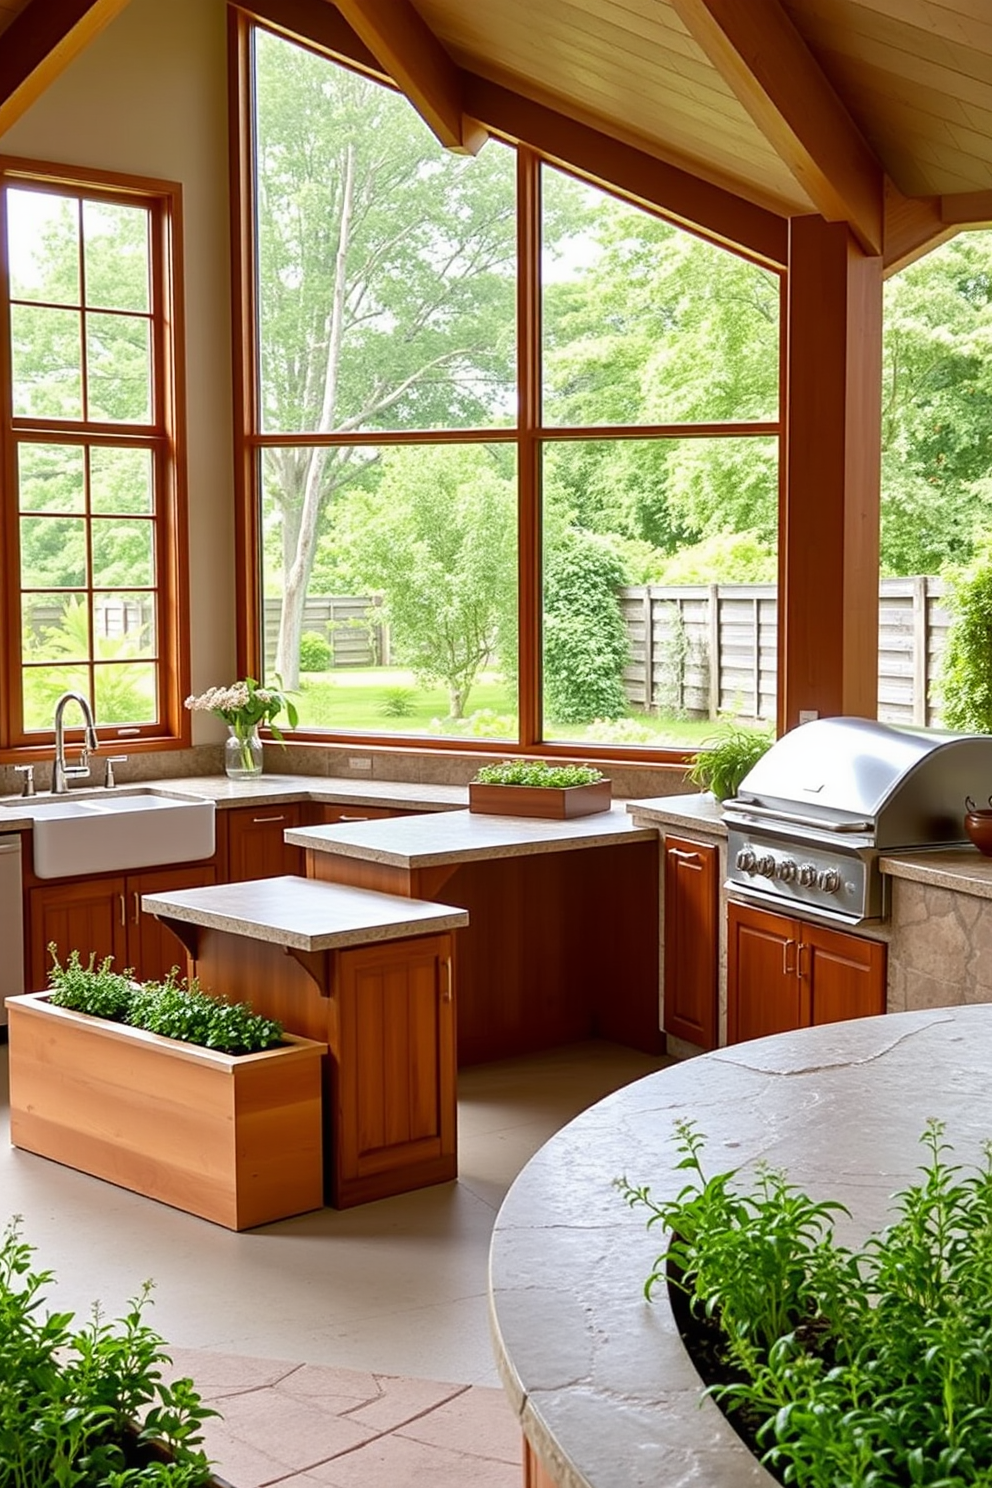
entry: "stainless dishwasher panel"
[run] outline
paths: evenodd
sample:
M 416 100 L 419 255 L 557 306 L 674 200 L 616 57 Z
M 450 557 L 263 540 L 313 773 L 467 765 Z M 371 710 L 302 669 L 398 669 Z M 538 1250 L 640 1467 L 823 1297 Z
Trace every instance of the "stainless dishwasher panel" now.
M 7 996 L 19 994 L 24 992 L 23 908 L 23 891 L 21 869 L 21 837 L 17 834 L 0 836 L 0 1027 L 7 1024 L 5 1001 Z

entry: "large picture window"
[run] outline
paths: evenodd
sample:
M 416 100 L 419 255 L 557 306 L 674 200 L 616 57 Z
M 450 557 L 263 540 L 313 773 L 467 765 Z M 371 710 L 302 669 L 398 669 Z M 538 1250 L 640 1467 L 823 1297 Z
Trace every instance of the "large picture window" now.
M 586 752 L 691 748 L 713 725 L 693 704 L 712 695 L 678 587 L 774 583 L 777 571 L 779 276 L 541 161 L 533 151 L 491 138 L 475 158 L 445 152 L 402 94 L 309 49 L 246 22 L 244 138 L 254 195 L 241 217 L 255 226 L 243 277 L 246 409 L 244 567 L 251 612 L 244 665 L 299 695 L 300 732 L 367 738 L 404 735 L 473 747 L 582 745 Z M 775 691 L 730 681 L 720 708 L 748 718 L 774 718 Z
M 175 337 L 179 324 L 174 265 L 169 254 L 179 202 L 171 189 L 48 176 L 25 163 L 0 162 L 2 356 L 6 365 L 3 423 L 5 566 L 8 683 L 2 715 L 3 743 L 15 746 L 42 742 L 51 733 L 56 700 L 69 689 L 89 698 L 96 720 L 110 737 L 161 739 L 181 734 L 178 616 L 179 448 Z

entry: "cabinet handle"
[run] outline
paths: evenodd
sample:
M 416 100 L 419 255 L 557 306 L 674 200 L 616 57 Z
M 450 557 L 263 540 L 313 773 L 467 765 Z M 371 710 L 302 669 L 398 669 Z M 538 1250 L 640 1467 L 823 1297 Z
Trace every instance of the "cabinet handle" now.
M 453 998 L 453 975 L 452 960 L 450 956 L 443 957 L 443 963 L 445 970 L 445 987 L 442 993 L 442 1001 L 447 1002 L 451 1002 Z
M 252 818 L 253 824 L 278 823 L 285 820 L 285 816 L 281 814 L 276 816 L 256 817 Z
M 701 855 L 697 852 L 689 852 L 671 847 L 670 846 L 667 850 L 672 856 L 691 863 L 698 863 L 702 862 Z
M 126 928 L 126 902 L 125 895 L 122 893 L 118 896 L 119 900 L 120 922 L 121 926 Z
M 340 814 L 336 821 L 340 822 L 366 821 L 371 819 L 367 816 L 346 814 Z
M 800 980 L 808 979 L 810 972 L 809 954 L 812 948 L 809 943 L 800 941 L 798 949 L 798 960 L 797 975 Z M 805 952 L 807 956 L 806 965 L 804 971 L 803 958 Z
M 796 946 L 796 941 L 789 939 L 783 943 L 783 975 L 789 976 L 795 974 L 796 970 L 796 960 L 795 956 Z
M 133 891 L 133 902 L 134 910 L 133 923 L 137 926 L 140 922 L 140 901 L 138 891 Z

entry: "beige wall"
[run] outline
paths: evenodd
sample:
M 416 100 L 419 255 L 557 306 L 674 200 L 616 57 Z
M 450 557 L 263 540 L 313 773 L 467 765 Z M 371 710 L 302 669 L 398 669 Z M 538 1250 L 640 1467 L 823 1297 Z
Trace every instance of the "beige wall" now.
M 231 377 L 225 0 L 134 0 L 0 140 L 0 153 L 156 177 L 182 183 L 185 221 L 188 470 L 190 506 L 192 682 L 196 691 L 231 680 L 235 674 Z M 196 714 L 193 721 L 195 743 L 220 738 L 224 727 L 208 715 Z

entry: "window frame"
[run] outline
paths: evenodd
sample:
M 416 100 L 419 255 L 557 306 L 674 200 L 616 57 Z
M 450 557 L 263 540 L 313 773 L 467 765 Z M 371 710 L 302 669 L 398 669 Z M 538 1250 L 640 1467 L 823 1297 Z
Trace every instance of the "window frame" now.
M 525 754 L 631 763 L 683 763 L 695 752 L 692 748 L 605 745 L 543 738 L 542 470 L 545 447 L 560 441 L 761 436 L 778 440 L 778 501 L 782 507 L 785 460 L 785 341 L 786 275 L 784 267 L 693 227 L 634 192 L 593 178 L 515 137 L 493 131 L 517 156 L 517 421 L 492 428 L 335 435 L 264 433 L 260 415 L 254 177 L 255 162 L 253 33 L 266 30 L 341 67 L 362 73 L 403 97 L 401 89 L 375 65 L 280 25 L 281 5 L 242 7 L 235 3 L 229 7 L 229 54 L 232 138 L 232 222 L 234 226 L 234 337 L 236 540 L 239 674 L 262 676 L 264 652 L 261 562 L 261 457 L 266 447 L 359 444 L 372 446 L 512 442 L 517 449 L 518 577 L 518 734 L 515 740 L 440 738 L 427 734 L 295 729 L 294 740 L 332 746 L 470 753 Z M 547 164 L 776 275 L 779 281 L 779 393 L 776 419 L 686 424 L 581 426 L 545 424 L 542 419 L 542 230 L 541 169 Z
M 26 188 L 50 194 L 145 208 L 149 213 L 149 322 L 151 329 L 151 421 L 145 424 L 14 416 L 9 264 L 0 263 L 0 387 L 4 391 L 0 418 L 0 475 L 3 479 L 0 512 L 0 576 L 6 597 L 0 616 L 0 761 L 50 753 L 55 730 L 26 729 L 23 711 L 17 450 L 22 442 L 89 448 L 104 446 L 150 450 L 154 498 L 152 514 L 154 566 L 153 584 L 134 586 L 155 594 L 156 629 L 157 717 L 153 722 L 132 725 L 96 723 L 103 742 L 124 744 L 136 751 L 190 746 L 192 725 L 182 701 L 189 690 L 190 662 L 186 462 L 182 229 L 182 187 L 174 182 L 0 155 L 0 248 L 7 242 L 6 189 Z M 92 674 L 95 648 L 92 644 L 87 664 Z M 84 592 L 93 593 L 91 574 Z

